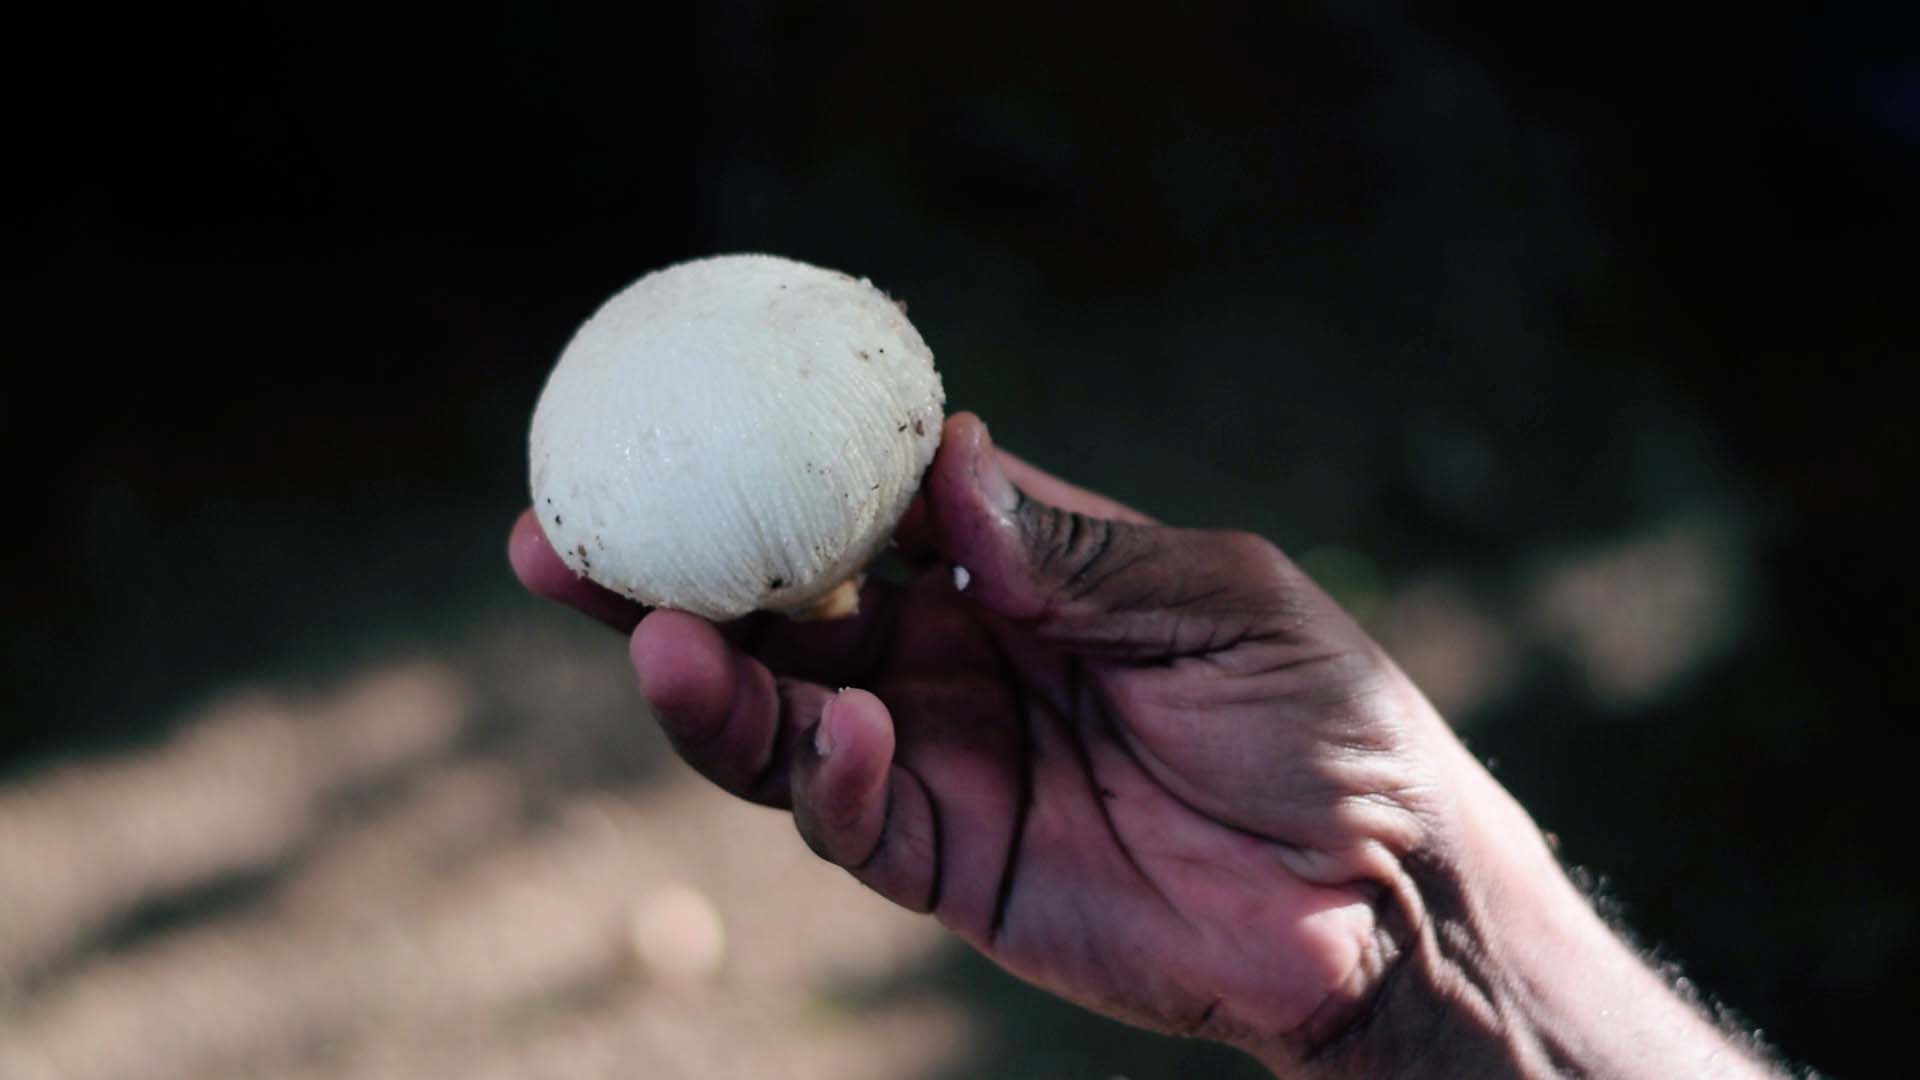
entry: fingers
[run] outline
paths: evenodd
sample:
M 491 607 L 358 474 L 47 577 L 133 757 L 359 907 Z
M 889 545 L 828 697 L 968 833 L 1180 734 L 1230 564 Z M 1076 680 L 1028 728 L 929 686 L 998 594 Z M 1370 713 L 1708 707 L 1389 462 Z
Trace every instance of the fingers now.
M 540 527 L 533 511 L 528 509 L 516 520 L 509 538 L 509 561 L 517 577 L 527 589 L 537 595 L 568 605 L 624 633 L 631 631 L 647 611 L 644 607 L 576 575 L 555 553 Z
M 940 901 L 938 819 L 934 801 L 924 783 L 906 767 L 895 763 L 895 735 L 890 713 L 877 697 L 860 689 L 832 693 L 822 686 L 796 679 L 777 680 L 764 664 L 732 647 L 710 623 L 682 612 L 656 611 L 643 620 L 633 637 L 631 652 L 647 701 L 681 758 L 718 786 L 745 799 L 792 810 L 800 833 L 814 850 L 892 901 L 916 911 L 931 911 Z
M 861 680 L 882 661 L 898 609 L 897 589 L 883 582 L 873 581 L 862 587 L 859 613 L 853 617 L 815 622 L 798 622 L 768 613 L 756 613 L 720 628 L 724 637 L 759 657 L 773 669 L 791 676 L 838 685 Z M 515 522 L 509 541 L 509 560 L 520 582 L 534 594 L 571 606 L 625 634 L 633 631 L 650 609 L 576 575 L 552 549 L 530 509 Z
M 1317 591 L 1270 543 L 1247 533 L 1175 529 L 1149 524 L 1136 513 L 1120 520 L 1051 504 L 1016 485 L 1010 471 L 1091 510 L 1097 498 L 1017 465 L 1007 470 L 977 416 L 961 413 L 950 419 L 924 487 L 942 556 L 968 571 L 970 598 L 999 614 L 1030 624 L 1051 640 L 1091 653 L 1162 657 L 1203 654 L 1296 624 L 1314 604 Z
M 870 692 L 848 689 L 826 700 L 815 727 L 793 753 L 791 790 L 796 827 L 812 849 L 822 857 L 841 866 L 884 897 L 912 910 L 928 912 L 939 904 L 938 820 L 930 795 L 918 776 L 894 762 L 895 742 L 892 720 L 884 704 Z
M 716 785 L 742 798 L 780 808 L 788 805 L 787 751 L 797 727 L 811 726 L 827 696 L 825 688 L 796 680 L 777 680 L 765 665 L 731 646 L 711 623 L 684 612 L 661 610 L 646 616 L 632 637 L 629 651 L 647 703 L 680 756 Z
M 1020 489 L 1040 501 L 1087 516 L 1141 524 L 1154 524 L 1154 519 L 1115 500 L 1062 480 L 1003 449 L 993 450 L 1004 474 Z M 902 558 L 918 568 L 938 559 L 938 533 L 923 494 L 914 499 L 895 530 L 894 539 Z
M 780 674 L 835 686 L 865 681 L 884 660 L 892 644 L 900 607 L 899 587 L 871 579 L 861 587 L 859 612 L 853 616 L 819 621 L 795 620 L 771 613 L 757 613 L 722 628 L 728 639 Z

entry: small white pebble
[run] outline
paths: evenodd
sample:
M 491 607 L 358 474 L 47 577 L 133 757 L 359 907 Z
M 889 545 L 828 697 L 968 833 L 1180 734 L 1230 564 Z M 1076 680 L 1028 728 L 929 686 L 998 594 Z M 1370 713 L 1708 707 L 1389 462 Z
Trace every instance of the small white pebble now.
M 684 884 L 672 884 L 658 890 L 635 906 L 630 929 L 632 946 L 644 969 L 653 976 L 676 980 L 706 980 L 716 976 L 725 961 L 726 935 L 721 915 L 704 893 Z
M 957 591 L 964 591 L 969 585 L 971 578 L 969 571 L 963 566 L 956 564 L 952 570 L 952 577 L 954 585 Z

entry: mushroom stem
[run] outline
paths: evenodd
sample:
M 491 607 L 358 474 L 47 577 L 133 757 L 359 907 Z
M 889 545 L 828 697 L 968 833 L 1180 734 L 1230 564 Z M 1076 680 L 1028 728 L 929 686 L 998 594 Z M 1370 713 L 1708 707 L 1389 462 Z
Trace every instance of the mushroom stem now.
M 807 606 L 789 613 L 789 617 L 797 621 L 822 621 L 850 617 L 858 614 L 860 607 L 859 589 L 864 580 L 864 575 L 857 575 L 840 583 L 827 593 Z

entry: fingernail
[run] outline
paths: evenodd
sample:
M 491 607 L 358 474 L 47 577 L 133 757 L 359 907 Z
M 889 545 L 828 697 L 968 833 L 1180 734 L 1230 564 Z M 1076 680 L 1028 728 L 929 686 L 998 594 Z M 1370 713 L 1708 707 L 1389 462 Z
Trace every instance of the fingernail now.
M 992 505 L 1004 511 L 1012 511 L 1018 507 L 1020 500 L 1019 492 L 1001 469 L 990 438 L 983 435 L 981 452 L 976 459 L 975 480 L 981 491 Z
M 830 754 L 834 746 L 834 742 L 831 726 L 833 707 L 840 696 L 836 693 L 823 707 L 820 719 L 815 728 L 813 743 L 817 756 L 823 759 Z

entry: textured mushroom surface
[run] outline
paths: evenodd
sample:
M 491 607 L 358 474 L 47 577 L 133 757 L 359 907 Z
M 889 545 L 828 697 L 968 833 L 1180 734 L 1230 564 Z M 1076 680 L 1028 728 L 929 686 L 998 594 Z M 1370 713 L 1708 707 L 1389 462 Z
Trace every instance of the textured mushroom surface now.
M 945 398 L 929 349 L 897 303 L 865 280 L 771 255 L 729 255 L 687 262 L 648 274 L 606 302 L 578 331 L 556 364 L 535 411 L 530 441 L 531 489 L 541 526 L 555 549 L 578 574 L 644 603 L 726 620 L 758 609 L 803 612 L 855 576 L 889 538 L 938 447 Z

